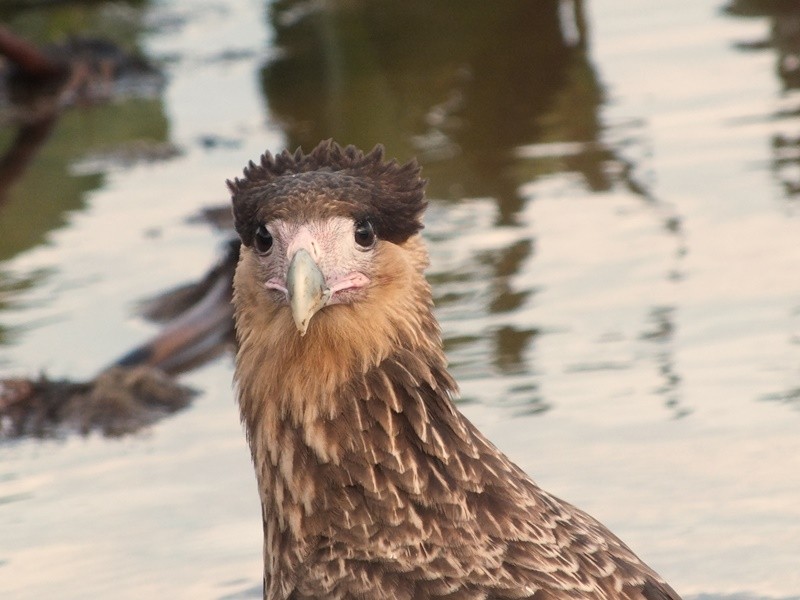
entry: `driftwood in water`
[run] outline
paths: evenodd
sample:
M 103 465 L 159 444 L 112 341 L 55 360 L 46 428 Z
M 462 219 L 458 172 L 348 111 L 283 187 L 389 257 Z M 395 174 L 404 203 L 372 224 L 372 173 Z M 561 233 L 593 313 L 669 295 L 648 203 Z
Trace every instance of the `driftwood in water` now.
M 192 390 L 178 383 L 160 370 L 144 366 L 130 368 L 114 367 L 106 370 L 90 382 L 78 383 L 62 380 L 52 380 L 42 375 L 38 380 L 16 379 L 0 380 L 0 435 L 7 437 L 19 437 L 26 436 L 45 437 L 71 430 L 86 434 L 96 430 L 107 436 L 118 436 L 136 431 L 188 405 L 193 394 Z
M 50 379 L 43 375 L 36 379 L 14 378 L 0 380 L 0 438 L 59 436 L 72 432 L 84 433 L 98 432 L 108 436 L 118 436 L 135 432 L 189 405 L 194 391 L 174 381 L 174 375 L 196 367 L 223 352 L 233 344 L 233 321 L 230 301 L 233 275 L 238 258 L 239 245 L 237 240 L 228 243 L 224 257 L 201 281 L 166 294 L 148 303 L 147 310 L 151 315 L 169 319 L 158 335 L 128 353 L 92 380 L 84 382 Z
M 115 362 L 115 366 L 129 367 L 143 365 L 160 369 L 171 374 L 177 374 L 191 369 L 218 355 L 234 342 L 233 313 L 231 302 L 233 277 L 239 254 L 239 239 L 227 243 L 225 256 L 206 275 L 200 282 L 186 286 L 160 296 L 143 307 L 144 315 L 152 319 L 162 321 L 169 319 L 160 333 L 149 341 L 131 351 Z
M 0 380 L 0 437 L 49 436 L 76 431 L 84 433 L 96 431 L 113 436 L 134 432 L 188 405 L 194 392 L 174 381 L 171 375 L 186 370 L 219 353 L 233 337 L 230 292 L 233 271 L 238 254 L 238 246 L 229 248 L 224 259 L 200 283 L 185 287 L 182 294 L 168 294 L 161 300 L 162 310 L 168 301 L 180 295 L 184 300 L 180 307 L 173 302 L 172 319 L 154 339 L 129 353 L 89 381 L 54 380 L 42 375 L 36 379 L 16 378 Z M 162 84 L 161 75 L 143 60 L 104 40 L 78 37 L 41 49 L 0 25 L 0 55 L 6 59 L 6 65 L 0 65 L 0 77 L 5 77 L 8 94 L 2 119 L 20 124 L 17 135 L 0 160 L 0 207 L 8 189 L 24 172 L 48 137 L 63 108 L 72 104 L 107 100 L 115 94 L 115 82 L 123 80 Z

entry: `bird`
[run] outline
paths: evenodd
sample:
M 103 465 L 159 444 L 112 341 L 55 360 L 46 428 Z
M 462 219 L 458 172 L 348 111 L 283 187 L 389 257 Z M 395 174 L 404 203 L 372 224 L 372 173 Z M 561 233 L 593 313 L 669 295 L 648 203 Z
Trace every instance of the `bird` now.
M 421 232 L 427 203 L 420 164 L 387 159 L 381 144 L 367 152 L 326 139 L 310 151 L 266 153 L 227 182 L 241 251 L 234 278 L 233 305 L 238 347 L 233 378 L 241 417 L 251 452 L 262 507 L 265 599 L 400 600 L 600 599 L 679 600 L 678 594 L 608 529 L 586 513 L 543 490 L 457 410 L 458 386 L 448 369 L 430 286 L 424 274 L 430 259 Z

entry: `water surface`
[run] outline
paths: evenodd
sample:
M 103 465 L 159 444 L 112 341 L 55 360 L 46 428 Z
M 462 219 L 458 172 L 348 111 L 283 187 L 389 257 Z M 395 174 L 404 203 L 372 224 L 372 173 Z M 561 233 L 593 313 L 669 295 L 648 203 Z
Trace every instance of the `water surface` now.
M 401 160 L 418 155 L 430 182 L 426 235 L 433 259 L 429 272 L 453 370 L 462 387 L 463 411 L 546 488 L 598 516 L 687 597 L 795 598 L 800 592 L 800 231 L 798 204 L 798 93 L 792 65 L 794 12 L 771 12 L 758 2 L 495 2 L 489 15 L 485 3 L 416 2 L 340 3 L 164 0 L 10 11 L 1 18 L 42 44 L 79 29 L 119 31 L 121 41 L 162 65 L 165 86 L 98 105 L 65 107 L 24 174 L 3 191 L 0 224 L 0 375 L 46 371 L 52 376 L 88 377 L 158 329 L 135 313 L 137 302 L 205 273 L 228 236 L 190 218 L 202 208 L 227 202 L 224 182 L 263 151 L 314 145 L 322 137 L 367 147 L 379 142 Z M 0 445 L 0 596 L 14 598 L 258 597 L 261 565 L 260 511 L 247 449 L 231 393 L 232 358 L 228 355 L 181 378 L 203 392 L 189 409 L 133 437 L 17 441 Z M 0 140 L 7 148 L 17 130 L 11 121 L 0 130 Z

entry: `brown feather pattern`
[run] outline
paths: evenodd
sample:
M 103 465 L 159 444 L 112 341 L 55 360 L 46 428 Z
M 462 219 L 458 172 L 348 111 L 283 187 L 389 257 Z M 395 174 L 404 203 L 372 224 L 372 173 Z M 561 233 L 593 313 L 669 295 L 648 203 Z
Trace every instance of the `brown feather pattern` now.
M 375 248 L 382 275 L 363 302 L 321 310 L 305 337 L 299 337 L 287 309 L 263 292 L 255 253 L 245 246 L 236 275 L 234 300 L 239 347 L 236 376 L 241 413 L 253 455 L 263 510 L 265 575 L 265 599 L 324 599 L 602 599 L 679 600 L 679 596 L 610 531 L 585 513 L 543 491 L 459 413 L 452 401 L 458 390 L 446 367 L 439 328 L 432 313 L 431 293 L 423 273 L 429 259 L 417 230 Z M 357 169 L 396 174 L 396 181 L 382 181 L 382 190 L 406 186 L 404 199 L 417 194 L 418 173 L 397 166 L 365 167 L 363 161 L 375 161 L 377 154 L 364 155 L 326 143 L 308 156 L 280 154 L 246 170 L 244 179 L 231 183 L 237 227 L 246 246 L 253 221 L 288 210 L 307 217 L 332 193 L 343 199 Z M 346 163 L 344 178 L 326 182 L 310 199 L 284 174 L 328 169 L 325 160 L 333 160 L 333 173 Z M 384 206 L 380 193 L 369 200 L 382 206 L 366 208 L 391 220 L 393 208 Z M 415 199 L 412 221 L 419 218 L 424 202 Z M 402 209 L 396 220 L 410 219 Z

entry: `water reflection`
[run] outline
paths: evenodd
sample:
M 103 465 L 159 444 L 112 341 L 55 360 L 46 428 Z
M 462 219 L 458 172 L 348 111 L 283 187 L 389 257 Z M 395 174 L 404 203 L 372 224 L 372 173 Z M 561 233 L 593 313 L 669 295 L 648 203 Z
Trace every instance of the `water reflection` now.
M 657 367 L 661 384 L 656 391 L 665 401 L 666 406 L 670 408 L 676 418 L 684 417 L 690 413 L 691 409 L 683 405 L 682 398 L 682 380 L 675 363 L 675 346 L 676 319 L 674 306 L 660 306 L 651 308 L 650 319 L 650 328 L 641 334 L 641 339 L 652 344 L 653 359 Z
M 493 3 L 489 12 L 483 2 L 463 1 L 455 12 L 450 2 L 412 1 L 364 2 L 279 0 L 271 5 L 269 15 L 279 53 L 260 72 L 269 113 L 285 130 L 288 147 L 312 147 L 321 139 L 330 137 L 365 148 L 383 142 L 389 154 L 403 158 L 418 156 L 430 181 L 428 196 L 451 207 L 429 212 L 427 231 L 435 258 L 430 276 L 440 317 L 446 324 L 446 349 L 459 379 L 504 378 L 505 390 L 486 390 L 486 398 L 517 398 L 524 404 L 540 406 L 532 348 L 541 328 L 533 322 L 530 311 L 540 284 L 529 275 L 537 246 L 527 205 L 536 200 L 535 183 L 555 174 L 566 175 L 590 192 L 607 192 L 617 185 L 653 206 L 668 235 L 680 237 L 680 220 L 665 211 L 650 187 L 639 179 L 635 163 L 607 145 L 600 116 L 604 92 L 589 58 L 587 25 L 582 1 L 545 0 L 527 3 L 504 0 Z M 662 354 L 653 358 L 663 371 L 669 363 L 669 344 L 660 344 Z M 677 385 L 662 393 L 668 407 L 677 402 Z M 631 144 L 622 139 L 619 149 Z
M 796 1 L 789 0 L 766 2 L 762 0 L 733 0 L 724 7 L 724 12 L 732 16 L 768 18 L 770 23 L 769 35 L 765 38 L 739 42 L 736 46 L 743 51 L 756 51 L 773 50 L 775 54 L 775 71 L 784 93 L 790 92 L 800 89 L 800 6 Z M 800 137 L 793 129 L 790 133 L 775 133 L 770 141 L 772 152 L 772 172 L 788 198 L 796 198 L 800 193 L 800 177 L 797 172 L 800 165 Z M 800 115 L 800 105 L 783 109 L 774 116 L 778 118 L 792 118 Z
M 775 52 L 775 72 L 788 103 L 772 116 L 777 119 L 791 122 L 800 115 L 800 105 L 795 97 L 800 88 L 800 3 L 790 0 L 769 1 L 759 0 L 732 0 L 722 8 L 726 14 L 737 17 L 769 19 L 769 33 L 767 37 L 739 42 L 735 46 L 742 51 L 762 51 L 771 50 Z M 800 139 L 795 126 L 789 130 L 772 134 L 770 145 L 772 152 L 771 171 L 788 200 L 796 200 L 800 195 Z M 800 388 L 793 384 L 788 389 L 763 395 L 762 400 L 783 402 L 793 406 L 800 406 Z
M 8 60 L 0 72 L 0 178 L 0 228 L 5 233 L 0 239 L 0 260 L 5 260 L 42 242 L 49 231 L 63 225 L 68 212 L 82 208 L 88 192 L 104 186 L 107 163 L 99 168 L 89 162 L 94 155 L 119 156 L 130 162 L 131 148 L 147 159 L 164 156 L 162 146 L 168 138 L 168 126 L 160 97 L 162 77 L 138 57 L 137 37 L 143 33 L 143 27 L 132 27 L 140 18 L 142 2 L 133 2 L 118 11 L 109 11 L 103 4 L 73 5 L 37 10 L 21 5 L 15 10 L 4 4 L 0 15 L 9 35 L 17 37 L 64 67 L 64 75 L 42 78 L 26 73 Z M 106 36 L 113 36 L 114 43 L 104 41 Z
M 384 142 L 389 154 L 404 158 L 419 155 L 431 180 L 430 195 L 436 198 L 491 197 L 498 203 L 497 223 L 512 223 L 525 200 L 519 193 L 520 184 L 551 172 L 579 172 L 591 189 L 608 189 L 609 182 L 603 168 L 604 152 L 590 152 L 521 164 L 514 152 L 520 145 L 558 141 L 587 142 L 597 140 L 600 129 L 597 110 L 603 94 L 586 54 L 586 31 L 582 3 L 553 0 L 525 3 L 506 0 L 493 3 L 491 12 L 482 1 L 461 2 L 457 11 L 447 2 L 412 1 L 315 3 L 311 13 L 309 3 L 283 0 L 272 5 L 271 18 L 281 56 L 263 67 L 262 80 L 270 111 L 285 127 L 289 146 L 309 147 L 328 137 L 365 147 Z
M 270 16 L 281 52 L 261 69 L 265 97 L 273 117 L 284 124 L 288 146 L 311 147 L 327 136 L 366 148 L 381 141 L 392 156 L 419 156 L 431 181 L 429 194 L 443 209 L 430 211 L 428 231 L 437 265 L 430 274 L 442 320 L 447 322 L 446 348 L 460 380 L 502 378 L 505 389 L 477 391 L 484 399 L 500 397 L 541 410 L 533 346 L 542 329 L 531 311 L 540 283 L 529 274 L 537 249 L 528 205 L 536 200 L 535 182 L 566 173 L 587 191 L 606 192 L 618 185 L 658 209 L 654 213 L 669 234 L 680 235 L 680 219 L 662 212 L 663 207 L 647 184 L 637 178 L 636 162 L 623 156 L 625 140 L 613 151 L 601 137 L 602 88 L 589 61 L 582 1 L 551 0 L 535 3 L 499 2 L 489 16 L 482 3 L 467 2 L 455 16 L 449 4 L 422 2 L 340 2 L 312 3 L 282 0 L 271 5 Z M 0 221 L 21 224 L 0 243 L 0 260 L 40 243 L 48 231 L 62 224 L 66 212 L 81 208 L 88 191 L 102 187 L 110 165 L 129 162 L 128 149 L 145 140 L 145 155 L 158 159 L 169 155 L 167 124 L 159 98 L 132 95 L 113 104 L 53 113 L 45 123 L 20 123 L 16 137 L 7 142 L 6 205 L 0 209 Z M 666 380 L 675 379 L 669 344 L 662 344 L 653 359 Z M 659 390 L 668 407 L 677 406 L 678 385 L 672 384 Z M 84 23 L 91 22 L 90 12 L 82 11 Z M 33 155 L 41 159 L 28 166 Z
M 433 182 L 426 234 L 435 255 L 432 279 L 455 373 L 473 399 L 512 404 L 513 410 L 469 406 L 542 482 L 556 481 L 569 499 L 591 499 L 681 579 L 688 589 L 752 589 L 787 596 L 795 581 L 797 504 L 796 447 L 797 353 L 780 343 L 789 334 L 796 351 L 799 331 L 781 319 L 790 306 L 795 326 L 800 313 L 788 275 L 793 265 L 772 260 L 795 247 L 774 218 L 733 227 L 725 209 L 745 195 L 771 196 L 742 174 L 760 172 L 762 143 L 754 161 L 714 155 L 713 148 L 748 145 L 694 105 L 709 102 L 716 116 L 719 88 L 707 73 L 735 73 L 744 56 L 717 51 L 723 18 L 685 1 L 679 10 L 643 10 L 620 0 L 596 12 L 592 33 L 613 32 L 591 55 L 615 90 L 615 103 L 601 106 L 603 91 L 589 59 L 579 2 L 498 3 L 496 16 L 464 2 L 464 17 L 443 16 L 437 2 L 407 2 L 412 17 L 386 2 L 380 10 L 348 0 L 345 5 L 313 1 L 277 4 L 271 18 L 284 54 L 261 68 L 270 116 L 286 124 L 288 145 L 312 145 L 328 135 L 367 146 L 379 140 L 401 159 L 419 153 Z M 251 528 L 259 506 L 241 504 L 252 495 L 252 472 L 232 406 L 227 362 L 190 376 L 207 394 L 193 409 L 128 443 L 6 444 L 5 476 L 20 479 L 4 497 L 31 491 L 34 495 L 14 504 L 4 535 L 1 584 L 6 596 L 47 597 L 60 588 L 80 597 L 108 597 L 120 589 L 178 595 L 191 589 L 204 596 L 259 594 L 261 533 Z M 119 174 L 103 194 L 88 194 L 106 185 L 110 165 L 97 157 L 132 140 L 169 139 L 159 99 L 147 97 L 113 106 L 72 107 L 62 113 L 0 210 L 2 235 L 30 227 L 28 238 L 3 251 L 8 257 L 34 245 L 93 197 L 99 202 L 76 222 L 105 223 L 99 216 L 141 172 Z M 231 22 L 224 8 L 203 22 L 190 0 L 157 4 L 180 7 L 189 25 L 160 37 L 181 38 L 174 55 L 169 112 L 181 137 L 215 148 L 216 163 L 196 160 L 191 151 L 167 168 L 188 198 L 206 195 L 192 175 L 201 167 L 219 167 L 219 181 L 239 170 L 224 140 L 237 139 L 249 159 L 266 144 L 261 115 L 254 104 L 241 130 L 227 124 L 231 106 L 208 109 L 185 90 L 212 89 L 219 71 L 204 69 L 208 40 Z M 14 13 L 15 28 L 41 43 L 55 39 L 46 31 L 102 19 L 103 8 L 136 16 L 142 3 L 71 1 L 52 23 L 35 10 Z M 12 322 L 22 302 L 61 303 L 47 294 L 51 273 L 26 270 L 21 256 L 12 275 L 0 275 L 0 320 Z M 8 367 L 31 366 L 73 346 L 69 341 L 49 346 L 46 337 L 70 331 L 38 322 L 20 339 L 27 352 L 6 348 Z M 693 102 L 672 107 L 669 137 L 636 96 L 642 88 L 669 89 L 669 72 L 681 73 L 680 96 Z M 75 282 L 75 295 L 104 293 L 128 315 L 130 300 L 152 292 L 106 285 L 118 274 L 112 271 L 99 280 Z M 223 87 L 226 99 L 248 97 L 255 59 L 233 65 L 246 75 Z M 162 280 L 186 278 L 185 252 L 170 238 L 164 252 L 178 251 Z M 786 128 L 779 173 L 790 183 L 796 131 Z M 698 76 L 683 78 L 688 64 L 675 40 L 697 41 Z M 118 281 L 149 277 L 148 261 L 132 256 Z M 76 330 L 107 329 L 104 313 L 72 317 Z M 741 84 L 731 112 L 752 111 L 752 82 Z M 221 43 L 258 50 L 262 35 L 242 40 L 238 25 Z M 117 348 L 91 338 L 90 361 L 116 358 Z M 741 281 L 774 265 L 774 275 L 734 291 L 720 284 Z M 0 155 L 12 146 L 19 122 L 0 130 Z M 693 35 L 663 17 L 682 12 L 698 28 Z M 510 413 L 539 413 L 559 403 L 548 419 L 507 419 Z M 134 344 L 132 330 L 112 324 L 109 334 Z M 151 560 L 155 546 L 170 548 L 171 561 Z M 666 424 L 664 416 L 684 414 L 692 408 L 692 419 Z M 225 2 L 231 13 L 263 2 Z M 415 28 L 412 44 L 391 25 Z M 667 70 L 644 78 L 653 58 Z M 138 24 L 126 37 L 135 47 L 142 33 Z M 502 35 L 499 19 L 520 20 Z M 750 244 L 760 236 L 789 244 Z M 719 546 L 736 523 L 734 544 Z M 669 209 L 672 199 L 686 212 L 679 217 Z M 716 145 L 693 149 L 700 136 Z M 694 251 L 683 260 L 685 234 Z M 650 507 L 635 515 L 622 506 Z
M 724 12 L 732 16 L 747 17 L 768 17 L 770 21 L 770 30 L 768 38 L 742 42 L 737 45 L 740 49 L 749 50 L 774 49 L 777 53 L 775 71 L 781 81 L 784 90 L 800 89 L 800 7 L 795 0 L 733 0 L 724 7 Z

